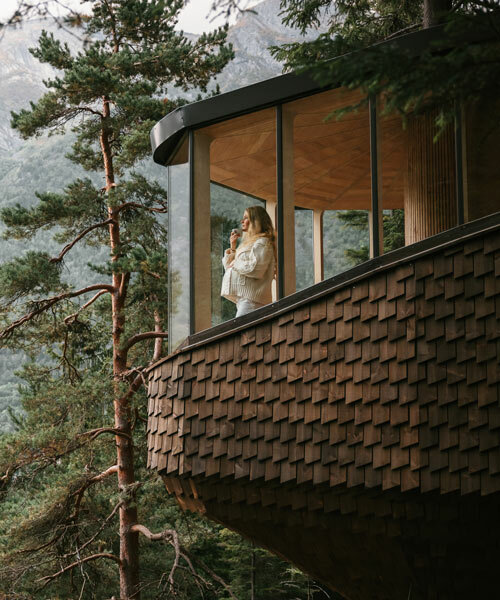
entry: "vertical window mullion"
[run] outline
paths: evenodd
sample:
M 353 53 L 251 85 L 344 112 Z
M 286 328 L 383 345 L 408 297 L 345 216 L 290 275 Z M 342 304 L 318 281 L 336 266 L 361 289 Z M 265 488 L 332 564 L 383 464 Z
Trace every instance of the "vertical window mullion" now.
M 277 280 L 278 286 L 277 294 L 279 299 L 284 298 L 284 237 L 283 233 L 284 225 L 283 200 L 283 110 L 282 105 L 276 105 L 276 154 L 277 198 L 277 251 L 278 261 Z
M 189 130 L 189 137 L 189 217 L 190 229 L 189 252 L 189 260 L 190 278 L 189 283 L 190 287 L 189 294 L 190 303 L 189 320 L 189 327 L 190 335 L 195 333 L 195 291 L 194 238 L 195 225 L 194 194 L 194 142 L 195 138 L 193 130 Z
M 373 95 L 369 97 L 369 120 L 370 142 L 370 161 L 371 183 L 371 213 L 369 221 L 370 223 L 370 259 L 379 256 L 381 251 L 381 229 L 382 225 L 381 218 L 381 211 L 380 182 L 379 140 L 377 106 L 377 98 Z
M 462 108 L 459 103 L 457 105 L 455 115 L 455 164 L 456 186 L 457 223 L 457 225 L 465 224 L 464 188 L 463 140 L 462 113 Z

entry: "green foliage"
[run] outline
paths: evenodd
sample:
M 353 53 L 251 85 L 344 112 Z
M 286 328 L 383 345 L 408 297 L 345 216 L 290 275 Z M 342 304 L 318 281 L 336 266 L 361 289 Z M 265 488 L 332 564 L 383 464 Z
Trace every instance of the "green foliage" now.
M 20 374 L 25 382 L 22 392 L 23 417 L 18 420 L 15 433 L 3 435 L 0 439 L 0 471 L 8 476 L 0 489 L 0 592 L 10 597 L 19 592 L 26 598 L 41 600 L 78 597 L 83 588 L 83 598 L 107 598 L 116 586 L 116 566 L 111 562 L 98 561 L 86 563 L 72 575 L 57 579 L 43 589 L 41 578 L 59 570 L 61 559 L 69 562 L 77 557 L 76 550 L 93 537 L 92 551 L 117 553 L 119 540 L 112 514 L 121 497 L 112 476 L 95 485 L 89 484 L 92 478 L 113 464 L 115 449 L 114 435 L 104 434 L 92 440 L 91 432 L 111 418 L 113 389 L 110 377 L 107 312 L 109 302 L 102 298 L 82 319 L 78 334 L 68 337 L 65 353 L 78 373 L 70 382 L 63 369 L 64 329 L 59 330 L 60 340 L 53 347 L 53 357 L 45 367 L 37 362 L 26 364 Z M 133 432 L 137 463 L 137 478 L 141 483 L 136 496 L 142 521 L 153 531 L 176 529 L 183 548 L 191 558 L 201 580 L 192 577 L 184 560 L 175 577 L 177 597 L 181 600 L 229 600 L 228 591 L 210 576 L 213 571 L 228 584 L 239 600 L 251 600 L 252 579 L 255 597 L 263 600 L 277 598 L 305 600 L 312 597 L 308 590 L 312 586 L 304 575 L 262 549 L 255 548 L 239 536 L 198 516 L 181 512 L 173 499 L 168 496 L 160 480 L 145 469 L 144 458 L 147 453 L 144 421 L 146 401 L 145 391 L 141 391 L 134 399 L 133 410 L 137 414 Z M 170 598 L 167 577 L 174 560 L 174 551 L 170 545 L 141 540 L 143 599 Z M 49 338 L 54 343 L 54 331 L 39 326 L 39 337 L 33 348 L 34 357 L 45 347 Z M 145 318 L 142 311 L 135 311 L 135 319 Z M 87 489 L 80 499 L 80 490 L 87 485 Z M 318 593 L 317 600 L 328 597 Z
M 400 49 L 396 37 L 422 28 L 423 1 L 403 0 L 305 0 L 282 0 L 281 5 L 284 22 L 303 31 L 327 21 L 329 30 L 311 41 L 288 44 L 272 49 L 275 57 L 284 61 L 287 69 L 308 72 L 323 85 L 335 84 L 349 88 L 359 88 L 367 94 L 383 94 L 385 112 L 398 112 L 405 116 L 433 109 L 437 110 L 436 123 L 438 133 L 454 119 L 457 103 L 468 104 L 484 98 L 498 97 L 500 83 L 500 37 L 498 25 L 498 2 L 480 0 L 465 2 L 458 0 L 451 2 L 452 9 L 441 17 L 444 23 L 439 40 L 419 54 Z M 394 38 L 394 44 L 378 46 L 376 42 Z
M 391 211 L 386 211 L 383 216 L 384 251 L 384 252 L 388 252 L 404 246 L 405 244 L 404 233 L 404 209 L 396 209 Z
M 22 411 L 12 418 L 15 431 L 0 437 L 0 594 L 30 598 L 105 598 L 117 589 L 117 566 L 114 560 L 88 560 L 94 554 L 120 555 L 120 537 L 117 533 L 117 504 L 130 508 L 138 504 L 141 522 L 158 529 L 176 528 L 181 518 L 158 480 L 145 470 L 144 389 L 135 392 L 143 370 L 151 361 L 156 340 L 149 338 L 127 350 L 126 365 L 118 371 L 113 359 L 137 333 L 166 327 L 166 301 L 167 195 L 161 185 L 134 171 L 142 157 L 149 155 L 148 130 L 162 115 L 186 101 L 177 95 L 194 87 L 205 94 L 209 81 L 232 57 L 232 49 L 226 45 L 226 27 L 191 41 L 175 28 L 182 0 L 92 0 L 89 14 L 79 21 L 86 44 L 74 53 L 51 34 L 43 33 L 32 55 L 58 70 L 56 76 L 45 82 L 47 93 L 29 107 L 12 113 L 12 125 L 24 138 L 73 130 L 74 144 L 69 157 L 78 167 L 77 177 L 60 192 L 41 191 L 32 205 L 17 203 L 1 209 L 5 239 L 25 241 L 25 249 L 40 242 L 44 251 L 17 252 L 0 267 L 1 317 L 8 350 L 23 352 L 29 361 L 20 371 Z M 136 483 L 120 491 L 116 485 L 116 473 L 100 478 L 116 461 L 114 403 L 120 401 L 135 448 Z M 159 543 L 152 552 L 147 541 L 143 559 L 143 598 L 169 594 L 161 580 L 173 562 L 173 547 Z M 202 598 L 194 575 L 180 570 L 175 579 L 186 598 Z M 76 248 L 93 249 L 92 278 L 70 258 Z M 117 314 L 108 293 L 112 286 L 123 302 Z M 60 277 L 69 264 L 73 269 L 69 283 Z M 80 177 L 81 167 L 97 176 Z M 49 577 L 67 568 L 59 577 Z M 74 561 L 85 561 L 72 569 Z M 107 250 L 108 261 L 101 260 Z
M 368 233 L 368 215 L 367 211 L 346 210 L 338 213 L 338 218 L 345 230 L 350 228 L 359 231 Z M 361 242 L 358 247 L 352 247 L 344 249 L 344 253 L 351 265 L 357 265 L 369 259 L 369 249 L 368 244 Z
M 64 228 L 65 233 L 61 237 L 72 237 L 81 229 L 106 218 L 106 203 L 102 193 L 96 189 L 89 179 L 77 179 L 66 187 L 63 193 L 35 193 L 40 202 L 31 208 L 27 208 L 19 204 L 12 207 L 6 207 L 0 210 L 0 217 L 7 228 L 4 232 L 4 238 L 25 239 L 30 239 L 41 229 L 51 230 L 56 226 Z
M 262 600 L 285 599 L 293 598 L 299 600 L 307 598 L 308 580 L 304 574 L 276 558 L 264 550 L 255 546 L 227 529 L 222 529 L 218 532 L 217 559 L 219 566 L 219 570 L 231 583 L 231 587 L 238 600 L 250 600 L 253 586 L 253 597 Z M 224 594 L 220 598 L 224 600 L 230 600 L 229 595 Z
M 74 54 L 51 34 L 43 33 L 37 48 L 30 50 L 39 60 L 63 71 L 60 75 L 46 82 L 49 92 L 28 110 L 24 109 L 13 114 L 12 125 L 26 138 L 46 131 L 61 132 L 70 123 L 78 137 L 70 157 L 91 171 L 103 167 L 98 134 L 103 118 L 112 135 L 113 157 L 117 174 L 124 167 L 130 167 L 139 159 L 149 154 L 148 131 L 152 124 L 186 100 L 178 97 L 166 98 L 167 85 L 185 91 L 194 87 L 205 93 L 212 77 L 222 69 L 233 56 L 231 47 L 225 44 L 227 26 L 202 35 L 194 42 L 185 38 L 183 33 L 175 30 L 178 12 L 184 4 L 183 0 L 168 1 L 162 0 L 135 0 L 102 2 L 95 0 L 92 4 L 92 12 L 84 21 L 84 32 L 87 42 L 84 50 Z M 113 108 L 108 117 L 98 108 L 103 96 L 108 97 Z
M 382 219 L 382 223 L 384 238 L 384 253 L 392 251 L 405 245 L 404 238 L 404 213 L 403 209 L 385 210 Z M 368 236 L 368 230 L 369 224 L 367 211 L 347 210 L 349 211 L 339 211 L 337 217 L 342 224 L 344 229 L 352 229 L 364 233 Z M 345 256 L 352 265 L 356 265 L 369 259 L 369 248 L 367 244 L 362 242 L 356 247 L 352 247 L 345 249 Z
M 29 251 L 24 256 L 15 258 L 11 261 L 0 265 L 0 287 L 5 306 L 8 306 L 20 299 L 28 296 L 39 297 L 47 294 L 56 289 L 60 286 L 60 265 L 56 264 L 50 262 L 50 258 L 46 253 L 42 252 Z

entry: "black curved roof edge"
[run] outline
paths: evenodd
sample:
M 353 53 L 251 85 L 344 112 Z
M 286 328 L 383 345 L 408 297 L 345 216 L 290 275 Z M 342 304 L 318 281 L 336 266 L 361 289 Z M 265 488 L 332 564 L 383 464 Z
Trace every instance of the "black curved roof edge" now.
M 290 73 L 266 80 L 177 108 L 162 119 L 153 127 L 150 135 L 154 161 L 159 164 L 166 165 L 172 157 L 187 130 L 204 126 L 217 122 L 266 108 L 281 103 L 285 99 L 309 95 L 321 89 L 315 81 L 305 75 Z
M 161 165 L 168 165 L 182 141 L 187 131 L 232 118 L 337 87 L 338 85 L 321 86 L 306 74 L 288 73 L 180 107 L 163 117 L 151 130 L 150 137 L 154 161 Z M 416 54 L 420 54 L 431 45 L 441 41 L 445 47 L 452 43 L 443 36 L 444 27 L 439 25 L 434 27 L 417 31 L 375 44 L 367 48 L 384 47 Z M 479 41 L 491 37 L 480 30 L 471 41 Z M 353 58 L 363 50 L 351 53 Z
M 306 288 L 240 317 L 231 319 L 213 327 L 194 334 L 185 339 L 176 350 L 147 368 L 148 373 L 175 355 L 189 351 L 249 328 L 320 299 L 340 289 L 356 285 L 368 278 L 412 262 L 417 259 L 440 252 L 471 240 L 477 237 L 500 231 L 500 211 L 452 228 L 415 243 L 395 250 L 364 262 L 350 269 L 314 285 Z

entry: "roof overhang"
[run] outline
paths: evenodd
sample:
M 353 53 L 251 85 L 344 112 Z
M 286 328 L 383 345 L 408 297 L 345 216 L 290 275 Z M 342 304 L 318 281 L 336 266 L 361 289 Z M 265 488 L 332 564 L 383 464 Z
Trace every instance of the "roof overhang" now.
M 316 93 L 326 89 L 338 87 L 335 83 L 328 86 L 323 86 L 306 74 L 289 73 L 225 93 L 179 107 L 160 120 L 153 128 L 150 135 L 154 162 L 163 165 L 168 165 L 179 147 L 187 131 L 256 111 Z M 352 53 L 353 60 L 358 53 L 377 47 L 381 47 L 417 55 L 434 45 L 437 49 L 453 46 L 453 41 L 446 37 L 444 26 L 435 26 L 378 43 L 364 50 L 360 50 Z M 479 30 L 470 41 L 481 41 L 489 37 L 484 30 Z

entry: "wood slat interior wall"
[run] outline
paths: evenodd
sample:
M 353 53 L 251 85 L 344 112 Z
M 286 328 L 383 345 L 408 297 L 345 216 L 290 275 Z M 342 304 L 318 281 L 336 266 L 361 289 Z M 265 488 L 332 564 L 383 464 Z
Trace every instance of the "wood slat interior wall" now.
M 449 126 L 436 141 L 435 113 L 430 113 L 410 118 L 408 124 L 408 156 L 408 184 L 406 190 L 404 207 L 405 211 L 405 244 L 411 244 L 453 227 L 457 223 L 456 202 L 454 129 Z
M 404 261 L 322 298 L 212 343 L 178 352 L 151 371 L 149 384 L 148 465 L 166 476 L 167 487 L 184 504 L 255 538 L 353 598 L 400 598 L 409 581 L 415 583 L 414 597 L 461 598 L 468 588 L 460 567 L 466 550 L 469 562 L 488 591 L 491 581 L 486 572 L 499 557 L 497 534 L 500 481 L 500 236 L 498 230 Z M 316 551 L 290 545 L 287 531 L 316 547 Z M 357 565 L 349 544 L 354 534 L 361 540 Z M 375 573 L 384 573 L 384 583 L 374 584 Z M 320 531 L 326 531 L 324 542 L 316 541 Z M 376 553 L 386 552 L 379 565 Z

